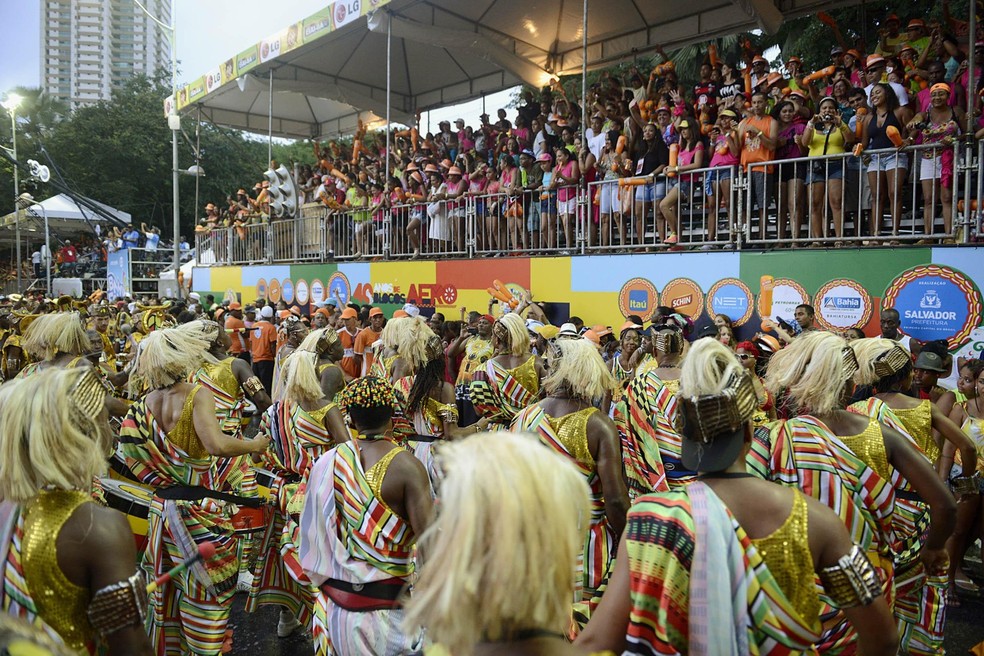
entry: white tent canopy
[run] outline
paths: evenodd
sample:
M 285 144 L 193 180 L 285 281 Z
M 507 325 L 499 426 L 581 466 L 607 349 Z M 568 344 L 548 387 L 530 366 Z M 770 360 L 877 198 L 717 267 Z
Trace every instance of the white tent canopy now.
M 90 233 L 91 229 L 86 222 L 87 217 L 89 221 L 103 223 L 105 220 L 94 212 L 77 204 L 66 194 L 58 194 L 20 211 L 21 233 L 36 231 L 43 233 L 43 221 L 47 216 L 50 232 L 60 235 Z M 96 201 L 90 201 L 100 207 L 107 213 L 128 224 L 131 223 L 131 215 Z M 2 218 L 4 228 L 13 234 L 15 217 L 13 211 Z
M 218 124 L 258 132 L 272 131 L 275 136 L 302 138 L 331 136 L 354 131 L 359 117 L 371 125 L 384 120 L 387 104 L 387 30 L 391 29 L 392 45 L 390 105 L 392 122 L 409 124 L 414 112 L 469 100 L 523 83 L 541 88 L 554 76 L 581 73 L 583 60 L 582 35 L 584 0 L 376 0 L 380 8 L 367 17 L 342 24 L 329 33 L 251 68 L 249 73 L 216 86 L 180 109 L 189 114 L 200 108 L 204 117 Z M 590 0 L 587 4 L 587 68 L 602 67 L 654 51 L 657 45 L 673 48 L 751 29 L 777 30 L 783 20 L 846 4 L 857 4 L 858 0 L 691 0 L 684 3 L 665 0 Z

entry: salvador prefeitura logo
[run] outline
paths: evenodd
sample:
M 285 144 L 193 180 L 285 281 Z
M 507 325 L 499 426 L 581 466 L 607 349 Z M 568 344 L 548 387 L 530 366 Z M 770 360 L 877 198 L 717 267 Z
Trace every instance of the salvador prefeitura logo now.
M 982 305 L 980 293 L 971 279 L 958 270 L 942 265 L 922 265 L 906 270 L 890 283 L 883 296 L 883 307 L 896 309 L 900 316 L 900 331 L 922 341 L 947 339 L 949 349 L 954 350 L 966 343 L 971 333 L 981 322 Z

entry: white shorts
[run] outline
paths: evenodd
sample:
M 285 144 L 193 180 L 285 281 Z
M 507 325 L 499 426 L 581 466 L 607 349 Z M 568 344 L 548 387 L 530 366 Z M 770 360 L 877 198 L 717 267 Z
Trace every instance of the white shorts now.
M 558 214 L 565 215 L 570 215 L 575 214 L 576 208 L 576 196 L 573 196 L 565 201 L 558 200 L 557 205 Z
M 619 189 L 616 181 L 601 183 L 599 191 L 599 205 L 601 214 L 609 214 L 613 212 L 619 212 L 621 209 L 619 197 Z
M 919 155 L 918 159 L 920 163 L 920 167 L 919 180 L 932 180 L 941 178 L 941 157 L 939 156 L 928 158 Z

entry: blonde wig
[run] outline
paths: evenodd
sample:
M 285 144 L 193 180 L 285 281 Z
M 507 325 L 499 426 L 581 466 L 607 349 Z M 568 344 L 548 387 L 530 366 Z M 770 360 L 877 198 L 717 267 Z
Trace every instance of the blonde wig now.
M 174 328 L 154 330 L 140 341 L 134 361 L 134 375 L 131 375 L 130 384 L 131 392 L 140 393 L 144 388 L 152 390 L 167 387 L 185 379 L 205 362 L 215 362 L 214 358 L 208 353 L 211 343 L 201 331 L 185 330 Z
M 529 333 L 523 320 L 518 314 L 509 313 L 499 318 L 493 325 L 492 333 L 495 346 L 508 345 L 509 354 L 517 356 L 529 355 L 531 353 Z
M 520 632 L 534 628 L 566 633 L 575 587 L 575 570 L 583 545 L 583 533 L 589 521 L 588 489 L 584 479 L 568 461 L 539 444 L 535 437 L 527 434 L 498 433 L 494 439 L 482 434 L 446 445 L 440 456 L 447 475 L 442 483 L 438 515 L 421 540 L 429 556 L 406 608 L 406 626 L 426 628 L 429 637 L 455 654 L 468 654 L 483 640 L 505 641 L 517 638 Z
M 88 351 L 89 346 L 82 321 L 78 311 L 43 315 L 29 325 L 24 334 L 23 349 L 33 358 L 37 360 L 49 360 L 60 354 L 82 355 Z
M 51 368 L 29 378 L 10 382 L 0 387 L 0 499 L 21 502 L 31 499 L 44 487 L 68 490 L 72 489 L 89 490 L 94 476 L 104 473 L 112 442 L 112 436 L 103 409 L 105 390 L 92 370 L 84 368 Z
M 319 358 L 318 353 L 300 348 L 289 355 L 283 365 L 281 374 L 283 383 L 282 398 L 296 402 L 310 402 L 320 400 L 324 395 L 317 372 L 317 363 Z
M 174 330 L 198 336 L 206 340 L 210 347 L 218 340 L 221 328 L 216 321 L 198 319 L 176 326 Z
M 850 344 L 855 353 L 859 368 L 854 380 L 860 385 L 874 385 L 884 378 L 890 378 L 895 373 L 902 370 L 905 366 L 899 366 L 892 357 L 894 366 L 889 367 L 887 371 L 878 371 L 877 362 L 896 355 L 906 357 L 911 363 L 911 353 L 897 341 L 879 337 L 853 340 Z
M 305 351 L 316 354 L 319 358 L 324 356 L 329 353 L 332 347 L 339 339 L 336 331 L 331 327 L 312 330 L 304 339 L 298 347 L 298 351 Z
M 386 322 L 381 333 L 380 338 L 383 348 L 394 350 L 398 349 L 400 342 L 404 340 L 406 335 L 412 328 L 413 320 L 408 317 L 396 317 Z
M 588 400 L 601 398 L 615 389 L 616 381 L 608 369 L 597 348 L 592 342 L 584 339 L 557 340 L 550 350 L 548 356 L 548 368 L 551 373 L 543 382 L 546 393 L 552 394 L 567 389 L 571 395 Z
M 409 366 L 411 372 L 415 372 L 425 367 L 431 359 L 432 350 L 427 347 L 434 334 L 423 317 L 406 318 L 406 327 L 401 329 L 399 333 L 401 340 L 397 346 L 397 352 Z
M 740 362 L 730 349 L 715 338 L 707 337 L 699 339 L 693 343 L 681 366 L 679 393 L 681 397 L 696 397 L 716 395 L 722 392 L 732 378 L 745 372 Z
M 790 344 L 771 357 L 767 370 L 766 387 L 776 395 L 783 391 L 792 398 L 800 412 L 824 415 L 841 406 L 845 386 L 856 371 L 852 351 L 850 359 L 851 369 L 845 367 L 845 353 L 851 350 L 845 339 L 833 333 L 824 331 L 812 331 L 799 336 Z

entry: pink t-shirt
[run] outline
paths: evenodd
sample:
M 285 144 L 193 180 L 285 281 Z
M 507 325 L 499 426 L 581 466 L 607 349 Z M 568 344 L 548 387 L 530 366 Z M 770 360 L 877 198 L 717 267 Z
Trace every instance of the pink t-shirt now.
M 559 202 L 565 202 L 575 196 L 576 192 L 576 183 L 573 183 L 558 187 L 558 195 L 557 197 Z M 575 163 L 572 159 L 564 167 L 560 169 L 560 173 L 564 178 L 568 178 L 572 177 Z

